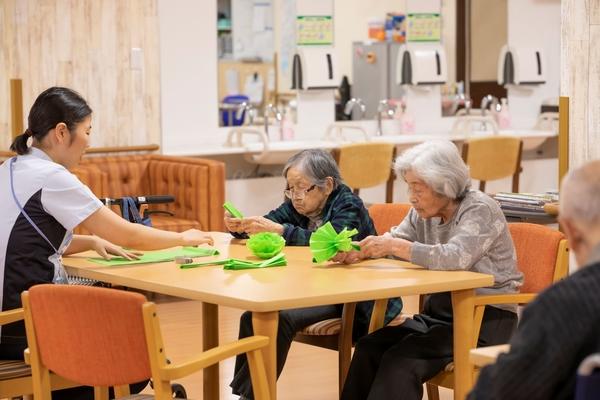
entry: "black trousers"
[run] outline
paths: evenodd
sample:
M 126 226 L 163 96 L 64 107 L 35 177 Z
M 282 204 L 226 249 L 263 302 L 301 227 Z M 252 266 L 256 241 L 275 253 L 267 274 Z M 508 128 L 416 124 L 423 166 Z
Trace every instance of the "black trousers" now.
M 346 382 L 341 395 L 341 400 L 386 400 L 390 399 L 421 400 L 423 395 L 423 383 L 436 375 L 452 360 L 453 348 L 453 333 L 451 300 L 449 292 L 428 296 L 425 305 L 424 312 L 398 326 L 383 328 L 361 339 L 357 343 Z M 479 339 L 479 346 L 507 343 L 517 324 L 517 315 L 512 312 L 487 306 L 484 313 Z
M 87 386 L 81 386 L 67 389 L 52 391 L 52 400 L 94 400 L 94 394 L 93 387 Z M 23 352 L 27 347 L 27 343 L 22 343 L 8 344 L 0 343 L 0 359 L 5 360 L 23 360 L 24 358 Z M 131 394 L 137 394 L 145 388 L 149 380 L 144 381 L 129 385 Z M 114 394 L 112 388 L 109 391 L 109 398 L 114 398 Z
M 282 371 L 293 340 L 297 332 L 314 323 L 331 318 L 341 317 L 342 313 L 343 305 L 329 305 L 321 306 L 286 310 L 279 312 L 279 318 L 277 338 L 277 377 L 279 377 Z M 246 355 L 239 355 L 236 359 L 233 379 L 230 385 L 234 394 L 238 395 L 242 395 L 247 398 L 254 399 L 253 394 L 248 363 Z M 249 337 L 253 335 L 252 322 L 252 312 L 245 312 L 240 319 L 239 338 Z

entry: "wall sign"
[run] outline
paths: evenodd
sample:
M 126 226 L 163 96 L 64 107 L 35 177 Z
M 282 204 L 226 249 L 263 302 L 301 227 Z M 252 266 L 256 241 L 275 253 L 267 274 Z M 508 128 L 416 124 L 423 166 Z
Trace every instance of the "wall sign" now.
M 407 42 L 439 42 L 441 39 L 441 17 L 439 13 L 414 13 L 412 14 L 408 14 L 407 35 Z
M 297 45 L 333 45 L 333 20 L 332 16 L 297 16 L 296 21 L 296 41 Z

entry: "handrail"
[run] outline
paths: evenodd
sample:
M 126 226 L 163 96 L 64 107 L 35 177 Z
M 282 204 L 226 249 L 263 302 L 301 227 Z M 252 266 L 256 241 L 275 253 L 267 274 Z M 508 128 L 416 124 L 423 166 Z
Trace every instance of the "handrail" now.
M 113 153 L 129 152 L 148 151 L 148 152 L 160 150 L 160 146 L 156 144 L 147 144 L 149 145 L 125 146 L 100 147 L 91 147 L 86 150 L 85 154 Z
M 160 146 L 156 144 L 151 144 L 147 145 L 127 146 L 98 147 L 91 147 L 86 150 L 85 154 L 117 153 L 128 152 L 135 152 L 146 151 L 150 152 L 159 150 Z M 9 158 L 15 156 L 15 153 L 11 151 L 0 151 L 0 158 Z

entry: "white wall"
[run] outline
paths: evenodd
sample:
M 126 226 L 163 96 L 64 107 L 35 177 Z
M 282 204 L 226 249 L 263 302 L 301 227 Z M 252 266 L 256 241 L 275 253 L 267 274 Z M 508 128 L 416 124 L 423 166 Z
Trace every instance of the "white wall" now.
M 162 149 L 163 153 L 191 153 L 207 144 L 224 142 L 224 138 L 217 137 L 218 124 L 217 99 L 217 34 L 216 23 L 217 7 L 216 0 L 203 1 L 191 0 L 178 0 L 176 6 L 169 0 L 158 0 L 159 35 L 160 51 Z
M 559 94 L 560 71 L 561 15 L 561 0 L 508 0 L 508 44 L 526 47 L 540 47 L 545 51 L 546 84 L 534 87 L 522 88 L 511 87 L 508 91 L 508 97 L 513 128 L 530 128 L 534 125 L 543 100 L 550 98 L 557 98 Z

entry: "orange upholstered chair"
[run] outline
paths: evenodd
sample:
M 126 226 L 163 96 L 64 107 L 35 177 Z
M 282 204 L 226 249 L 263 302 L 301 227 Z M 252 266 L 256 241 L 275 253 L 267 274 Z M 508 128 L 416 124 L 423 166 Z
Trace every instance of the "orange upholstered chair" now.
M 308 326 L 296 335 L 295 340 L 303 343 L 338 351 L 339 365 L 339 387 L 341 392 L 350 365 L 352 346 L 352 332 L 356 303 L 349 303 L 344 305 L 342 317 L 324 320 Z M 393 226 L 398 225 L 404 218 L 410 209 L 410 204 L 380 203 L 382 204 L 374 204 L 368 209 L 378 234 L 381 235 L 386 232 Z M 377 312 L 373 311 L 369 332 L 383 325 L 387 300 L 377 308 Z M 394 319 L 390 324 L 398 322 Z
M 178 231 L 194 228 L 210 231 L 224 231 L 222 205 L 224 201 L 225 185 L 225 173 L 224 162 L 206 159 L 155 155 L 140 155 L 85 157 L 80 164 L 72 169 L 73 173 L 92 190 L 95 195 L 101 198 L 107 197 L 116 198 L 127 196 L 162 195 L 173 195 L 176 200 L 172 203 L 151 206 L 152 210 L 168 211 L 174 213 L 174 217 L 157 214 L 152 216 L 153 226 L 162 229 Z
M 378 203 L 370 206 L 368 210 L 372 220 L 373 220 L 377 234 L 382 235 L 387 232 L 389 232 L 391 228 L 400 224 L 408 214 L 412 206 L 407 203 Z
M 476 347 L 485 306 L 499 304 L 526 304 L 532 301 L 538 293 L 566 276 L 568 272 L 568 248 L 566 239 L 562 233 L 546 226 L 526 223 L 510 223 L 509 228 L 516 250 L 518 267 L 524 275 L 524 283 L 519 294 L 480 295 L 475 298 L 474 329 L 470 338 L 472 348 Z M 453 367 L 452 363 L 447 366 L 445 370 L 427 382 L 428 399 L 433 400 L 439 399 L 438 386 L 453 388 L 454 384 Z
M 32 370 L 34 395 L 37 400 L 50 400 L 49 371 L 83 385 L 94 386 L 96 400 L 107 399 L 109 386 L 114 387 L 116 398 L 129 396 L 129 383 L 141 381 L 152 377 L 156 400 L 172 399 L 170 380 L 177 379 L 219 362 L 224 359 L 247 351 L 255 397 L 259 399 L 268 399 L 268 390 L 261 351 L 268 343 L 268 338 L 255 336 L 209 350 L 180 365 L 169 364 L 165 353 L 154 303 L 147 302 L 141 294 L 97 287 L 56 285 L 36 285 L 22 295 L 29 348 L 29 359 Z

